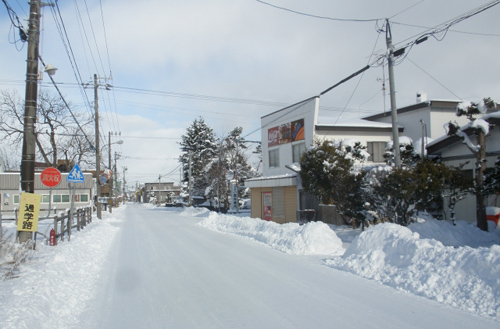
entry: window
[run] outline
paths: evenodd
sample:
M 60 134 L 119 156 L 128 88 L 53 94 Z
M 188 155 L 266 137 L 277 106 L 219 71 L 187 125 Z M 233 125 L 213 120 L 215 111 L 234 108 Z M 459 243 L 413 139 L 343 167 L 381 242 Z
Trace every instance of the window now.
M 13 203 L 15 204 L 19 204 L 20 202 L 20 195 L 14 195 L 14 197 L 13 195 L 14 199 Z
M 61 195 L 53 195 L 52 200 L 54 203 L 60 203 L 61 201 Z
M 370 156 L 367 161 L 378 162 L 383 162 L 385 161 L 383 156 L 385 152 L 386 142 L 368 142 L 367 145 L 367 151 L 370 155 Z
M 269 150 L 269 167 L 272 168 L 279 167 L 279 149 Z
M 85 194 L 81 195 L 80 196 L 80 202 L 88 202 L 89 200 L 89 196 Z
M 295 163 L 299 163 L 302 155 L 305 151 L 306 150 L 305 143 L 297 143 L 299 144 L 292 145 L 292 161 Z
M 50 199 L 50 196 L 48 195 L 42 195 L 42 201 L 40 202 L 45 203 L 49 203 Z
M 70 196 L 68 195 L 62 195 L 62 202 L 70 202 Z

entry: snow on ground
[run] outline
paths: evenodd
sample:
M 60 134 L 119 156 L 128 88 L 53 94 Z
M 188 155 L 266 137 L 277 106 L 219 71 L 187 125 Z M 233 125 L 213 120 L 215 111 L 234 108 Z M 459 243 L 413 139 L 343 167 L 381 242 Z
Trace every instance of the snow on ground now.
M 183 215 L 206 217 L 199 225 L 222 232 L 237 234 L 268 245 L 272 248 L 287 253 L 301 255 L 328 255 L 323 264 L 330 267 L 350 272 L 380 283 L 480 315 L 500 320 L 500 231 L 491 226 L 493 232 L 483 232 L 473 224 L 459 221 L 455 227 L 450 222 L 431 219 L 412 224 L 409 228 L 389 223 L 373 226 L 355 237 L 346 231 L 361 233 L 345 227 L 329 226 L 323 223 L 313 222 L 302 226 L 292 223 L 282 225 L 257 219 L 241 218 L 229 215 L 221 215 L 198 209 L 185 210 Z M 334 231 L 338 231 L 340 236 L 347 238 L 347 250 L 342 248 L 342 243 Z
M 228 234 L 237 234 L 284 253 L 299 255 L 321 255 L 325 266 L 355 274 L 391 287 L 437 301 L 443 304 L 462 309 L 477 315 L 500 321 L 500 230 L 482 232 L 470 223 L 458 222 L 456 227 L 449 222 L 430 219 L 404 227 L 393 224 L 380 224 L 361 232 L 346 226 L 336 226 L 315 222 L 300 226 L 294 223 L 281 225 L 240 215 L 225 215 L 213 213 L 203 208 L 189 208 L 182 210 L 173 208 L 169 210 L 184 216 L 200 218 L 200 226 Z M 84 303 L 92 298 L 101 268 L 109 254 L 111 245 L 118 228 L 112 221 L 121 221 L 127 210 L 127 205 L 114 210 L 112 214 L 103 211 L 103 221 L 96 220 L 81 232 L 75 232 L 70 242 L 61 243 L 54 248 L 40 244 L 30 263 L 22 265 L 18 275 L 23 279 L 0 280 L 0 322 L 3 328 L 17 328 L 40 327 L 39 322 L 54 323 L 53 327 L 67 327 L 74 322 L 76 315 L 66 311 Z M 3 228 L 9 231 L 15 226 L 5 222 Z
M 37 251 L 29 263 L 23 265 L 18 275 L 22 276 L 22 280 L 15 278 L 0 282 L 0 328 L 68 328 L 73 324 L 79 315 L 70 311 L 80 309 L 86 301 L 92 298 L 99 276 L 100 271 L 107 258 L 111 245 L 118 228 L 112 225 L 113 221 L 118 221 L 125 207 L 117 208 L 112 214 L 103 211 L 103 221 L 96 219 L 80 232 L 73 232 L 70 242 L 61 242 L 56 246 L 52 247 L 37 243 Z M 3 228 L 13 234 L 14 222 L 4 222 Z
M 205 227 L 224 232 L 236 234 L 248 237 L 254 240 L 268 245 L 277 250 L 287 253 L 302 255 L 339 255 L 343 253 L 342 242 L 326 223 L 318 222 L 314 222 L 301 226 L 295 223 L 279 224 L 258 219 L 252 218 L 241 218 L 230 215 L 223 215 L 212 212 L 199 224 Z

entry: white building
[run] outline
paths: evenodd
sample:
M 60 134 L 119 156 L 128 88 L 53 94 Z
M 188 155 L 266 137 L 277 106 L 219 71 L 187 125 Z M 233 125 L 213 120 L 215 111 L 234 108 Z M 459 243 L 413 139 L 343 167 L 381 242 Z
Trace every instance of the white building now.
M 51 189 L 42 184 L 40 177 L 41 173 L 35 172 L 35 180 L 34 193 L 42 196 L 41 201 L 40 216 L 46 216 L 50 207 L 52 216 L 54 208 L 59 212 L 71 207 L 71 197 L 72 193 L 67 182 L 68 173 L 61 173 L 62 178 L 58 186 Z M 0 174 L 0 188 L 1 202 L 0 209 L 4 218 L 14 218 L 14 209 L 19 209 L 20 195 L 20 172 L 5 172 Z M 84 173 L 84 183 L 72 183 L 71 186 L 74 187 L 74 207 L 86 207 L 92 205 L 93 192 L 95 183 L 91 173 Z
M 461 137 L 443 135 L 442 137 L 430 143 L 427 148 L 429 156 L 439 156 L 444 165 L 457 167 L 464 164 L 463 168 L 470 177 L 475 178 L 476 158 L 466 145 L 462 141 Z M 500 153 L 500 129 L 489 129 L 489 133 L 485 136 L 486 156 L 486 163 L 487 167 L 493 167 Z M 455 216 L 457 220 L 464 220 L 472 222 L 476 222 L 476 200 L 474 195 L 468 195 L 466 198 L 456 203 L 455 210 Z M 497 127 L 500 125 L 500 112 L 493 112 L 482 117 L 488 123 Z M 486 200 L 486 207 L 500 207 L 500 201 L 498 196 L 492 196 Z M 469 137 L 474 146 L 478 144 L 476 137 L 471 129 L 464 129 L 464 131 Z M 445 196 L 444 203 L 444 215 L 449 216 L 447 210 L 449 199 Z M 467 124 L 462 127 L 467 128 Z
M 245 185 L 251 189 L 251 216 L 283 223 L 297 221 L 297 210 L 313 208 L 319 213 L 319 218 L 326 221 L 319 208 L 319 201 L 305 193 L 302 189 L 297 165 L 303 152 L 312 145 L 314 140 L 341 140 L 353 138 L 362 143 L 370 154 L 369 162 L 382 163 L 386 144 L 392 140 L 391 112 L 386 112 L 356 120 L 340 120 L 328 116 L 327 111 L 319 108 L 320 97 L 313 97 L 267 115 L 261 118 L 261 132 L 263 167 L 263 177 L 247 180 Z M 455 117 L 455 108 L 459 101 L 432 100 L 420 102 L 416 104 L 398 109 L 399 136 L 408 136 L 414 141 L 427 137 L 433 139 L 443 136 L 444 130 L 443 125 L 450 120 L 455 120 L 462 124 L 467 120 Z

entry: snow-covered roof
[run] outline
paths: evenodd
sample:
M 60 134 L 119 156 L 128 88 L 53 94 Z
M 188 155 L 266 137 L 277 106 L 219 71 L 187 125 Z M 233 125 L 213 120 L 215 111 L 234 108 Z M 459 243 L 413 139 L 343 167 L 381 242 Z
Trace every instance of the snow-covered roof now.
M 466 137 L 471 134 L 473 130 L 469 128 L 477 128 L 482 129 L 486 136 L 489 132 L 489 123 L 497 123 L 500 119 L 500 111 L 494 111 L 496 112 L 489 113 L 466 124 L 461 127 L 459 132 L 462 136 Z M 445 134 L 429 143 L 427 146 L 428 152 L 433 153 L 445 147 L 456 143 L 460 143 L 464 142 L 462 138 L 454 135 L 450 136 Z M 465 142 L 469 141 L 467 137 Z

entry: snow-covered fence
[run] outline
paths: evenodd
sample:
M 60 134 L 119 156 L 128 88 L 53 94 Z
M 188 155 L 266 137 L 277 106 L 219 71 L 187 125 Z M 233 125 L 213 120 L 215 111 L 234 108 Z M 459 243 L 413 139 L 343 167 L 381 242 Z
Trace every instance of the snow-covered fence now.
M 64 237 L 66 232 L 68 235 L 68 242 L 71 238 L 71 230 L 75 228 L 79 231 L 92 221 L 92 211 L 91 207 L 80 207 L 82 208 L 77 208 L 73 215 L 69 209 L 64 212 L 59 213 L 58 215 L 54 217 L 54 227 L 56 239 L 57 244 L 57 238 L 61 238 L 61 241 L 64 241 Z M 60 224 L 58 228 L 58 223 Z

